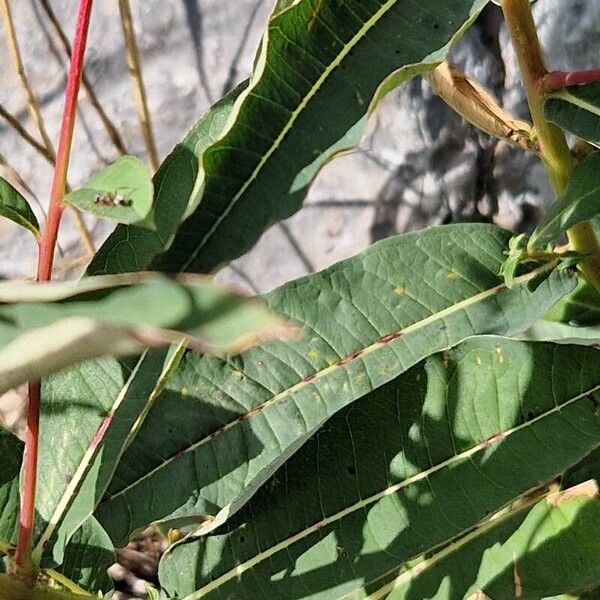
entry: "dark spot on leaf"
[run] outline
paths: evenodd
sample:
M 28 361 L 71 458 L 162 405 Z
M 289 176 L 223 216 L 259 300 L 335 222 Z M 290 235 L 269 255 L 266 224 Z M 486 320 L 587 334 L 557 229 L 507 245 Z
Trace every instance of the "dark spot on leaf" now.
M 526 413 L 526 421 L 529 421 L 535 418 L 536 414 L 532 409 L 528 409 Z
M 347 467 L 347 471 L 348 475 L 353 476 L 357 475 L 356 474 L 356 470 L 355 466 L 351 466 L 353 465 Z
M 241 535 L 239 539 L 239 540 L 241 544 L 245 543 L 245 536 Z
M 436 30 L 437 30 L 441 27 L 440 26 L 438 23 L 434 23 L 433 25 L 433 29 Z

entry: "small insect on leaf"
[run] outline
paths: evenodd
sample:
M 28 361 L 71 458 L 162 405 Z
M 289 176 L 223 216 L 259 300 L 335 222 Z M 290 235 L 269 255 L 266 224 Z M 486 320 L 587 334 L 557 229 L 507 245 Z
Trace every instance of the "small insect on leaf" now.
M 65 201 L 83 211 L 93 214 L 98 217 L 150 229 L 155 229 L 152 217 L 153 185 L 149 174 L 144 166 L 135 156 L 124 156 L 95 175 L 81 188 L 67 195 Z
M 95 204 L 105 206 L 115 206 L 128 207 L 132 205 L 132 200 L 124 197 L 118 194 L 105 193 L 103 194 L 96 194 L 94 201 Z

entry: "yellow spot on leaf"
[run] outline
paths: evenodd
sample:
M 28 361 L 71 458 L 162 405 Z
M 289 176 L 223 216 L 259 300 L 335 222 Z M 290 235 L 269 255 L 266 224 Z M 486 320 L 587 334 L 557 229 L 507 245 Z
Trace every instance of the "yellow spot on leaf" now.
M 449 271 L 446 276 L 450 280 L 456 280 L 460 278 L 460 276 L 457 272 L 453 271 Z
M 188 389 L 186 387 L 182 387 L 180 391 L 182 397 L 183 396 L 187 396 L 189 393 Z
M 501 348 L 497 346 L 496 351 L 496 352 L 498 356 L 498 360 L 499 364 L 503 364 L 504 362 L 504 356 Z
M 394 292 L 397 296 L 402 297 L 405 295 L 405 290 L 403 287 L 397 286 L 394 290 Z
M 482 360 L 480 356 L 477 356 L 476 360 L 478 365 L 481 366 L 482 364 Z
M 311 349 L 308 353 L 308 357 L 312 360 L 317 360 L 320 358 L 320 354 L 317 350 L 313 349 Z

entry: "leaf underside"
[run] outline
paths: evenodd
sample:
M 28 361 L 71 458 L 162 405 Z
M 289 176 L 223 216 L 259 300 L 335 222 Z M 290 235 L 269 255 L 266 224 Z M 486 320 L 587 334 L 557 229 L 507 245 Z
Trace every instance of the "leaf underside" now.
M 600 389 L 600 363 L 597 349 L 518 342 L 495 337 L 479 337 L 429 359 L 337 414 L 261 488 L 248 505 L 216 533 L 171 547 L 161 562 L 160 581 L 170 596 L 189 600 L 237 597 L 241 600 L 267 597 L 335 599 L 342 598 L 386 597 L 382 591 L 411 565 L 416 569 L 403 575 L 406 598 L 430 598 L 413 592 L 413 579 L 428 583 L 434 591 L 444 578 L 457 579 L 466 591 L 476 580 L 484 549 L 491 546 L 487 516 L 519 498 L 522 507 L 529 491 L 554 478 L 600 445 L 600 416 L 590 395 Z M 450 542 L 456 546 L 455 566 L 444 571 L 419 566 L 423 554 L 440 551 Z M 483 536 L 487 540 L 469 560 L 478 561 L 470 570 L 461 569 L 463 539 L 468 533 L 475 542 Z M 492 598 L 512 598 L 511 587 Z M 453 592 L 439 598 L 463 598 L 462 593 Z M 483 559 L 491 570 L 494 560 Z M 521 543 L 518 557 L 526 552 Z
M 490 225 L 460 225 L 408 234 L 380 242 L 362 254 L 309 277 L 287 284 L 266 298 L 270 308 L 302 325 L 300 339 L 262 344 L 236 358 L 220 359 L 187 355 L 154 406 L 136 439 L 125 453 L 96 515 L 116 543 L 122 545 L 133 531 L 157 520 L 163 528 L 197 526 L 209 516 L 216 517 L 213 528 L 244 504 L 262 482 L 339 409 L 389 381 L 432 353 L 451 347 L 473 334 L 511 334 L 526 328 L 575 284 L 568 272 L 556 273 L 533 282 L 528 274 L 509 291 L 497 275 L 510 234 Z
M 550 94 L 547 99 L 544 106 L 545 117 L 562 128 L 588 141 L 596 146 L 600 146 L 600 82 L 569 87 Z

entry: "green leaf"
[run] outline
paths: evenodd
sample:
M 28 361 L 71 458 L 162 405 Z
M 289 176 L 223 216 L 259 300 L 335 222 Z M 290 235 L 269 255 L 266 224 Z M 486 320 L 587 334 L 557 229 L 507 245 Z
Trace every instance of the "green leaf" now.
M 88 268 L 87 273 L 93 275 L 139 271 L 147 268 L 153 257 L 169 245 L 181 220 L 200 200 L 202 189 L 200 173 L 200 158 L 207 147 L 215 142 L 228 121 L 235 101 L 248 83 L 244 82 L 218 102 L 197 122 L 181 143 L 177 145 L 171 153 L 161 165 L 153 179 L 155 196 L 153 214 L 156 231 L 151 231 L 137 227 L 119 225 L 100 248 Z
M 0 472 L 0 554 L 6 553 L 10 546 L 16 542 L 16 538 L 19 510 L 19 477 L 22 459 L 23 445 L 13 434 L 0 427 L 0 455 L 2 462 Z
M 287 284 L 267 297 L 268 306 L 304 326 L 300 340 L 275 342 L 257 347 L 232 360 L 188 355 L 147 418 L 138 435 L 124 455 L 105 496 L 95 514 L 117 545 L 124 543 L 131 532 L 159 519 L 164 528 L 197 525 L 213 516 L 213 528 L 245 503 L 257 487 L 335 412 L 390 380 L 430 354 L 455 345 L 470 335 L 488 333 L 513 334 L 525 328 L 574 285 L 573 275 L 563 272 L 537 277 L 544 270 L 517 277 L 510 291 L 497 275 L 510 234 L 492 226 L 472 224 L 429 229 L 384 240 L 357 256 L 317 274 Z
M 401 0 L 351 0 L 343 3 L 336 0 L 281 2 L 269 21 L 249 84 L 237 97 L 227 120 L 211 145 L 201 145 L 202 152 L 188 158 L 192 171 L 197 173 L 191 205 L 197 207 L 181 226 L 167 251 L 150 262 L 151 268 L 159 270 L 209 272 L 249 250 L 270 225 L 295 213 L 300 207 L 310 184 L 323 165 L 342 150 L 352 147 L 359 141 L 369 113 L 380 98 L 380 86 L 388 90 L 418 73 L 432 69 L 444 59 L 451 44 L 486 4 L 487 0 L 425 0 L 408 9 Z M 145 238 L 140 247 L 130 239 L 123 245 L 126 233 L 122 230 L 108 240 L 91 267 L 93 272 L 117 268 L 146 268 L 149 254 Z M 128 258 L 123 261 L 119 258 L 122 251 Z
M 68 544 L 61 564 L 56 571 L 85 590 L 94 593 L 100 591 L 104 593 L 112 589 L 113 583 L 107 572 L 108 568 L 118 560 L 110 538 L 94 518 L 90 516 L 74 534 Z
M 153 185 L 149 173 L 141 161 L 134 156 L 127 155 L 121 157 L 98 173 L 79 189 L 66 195 L 64 201 L 81 211 L 93 214 L 97 217 L 127 224 L 154 229 L 154 225 L 151 215 L 153 192 Z
M 37 240 L 40 236 L 39 224 L 35 215 L 31 209 L 26 199 L 5 179 L 0 177 L 0 215 L 23 227 L 32 233 Z
M 533 341 L 551 341 L 563 344 L 592 345 L 597 345 L 600 341 L 600 327 L 583 327 L 541 319 L 533 324 L 523 332 L 515 336 L 519 339 Z
M 448 600 L 476 597 L 477 592 L 482 591 L 493 600 L 510 600 L 517 598 L 536 600 L 566 593 L 577 593 L 600 583 L 600 562 L 597 557 L 600 550 L 600 503 L 597 496 L 597 487 L 587 484 L 549 496 L 531 508 L 513 508 L 498 519 L 424 561 L 424 571 L 403 572 L 389 587 L 395 589 L 388 595 L 374 595 L 369 597 L 396 600 L 424 598 Z
M 577 288 L 560 300 L 544 317 L 547 320 L 561 322 L 581 327 L 584 326 L 596 326 L 600 324 L 600 291 L 582 279 L 578 283 Z
M 600 183 L 598 177 L 598 172 L 600 168 L 600 152 L 595 152 L 582 160 L 577 166 L 564 194 L 555 202 L 545 214 L 530 238 L 529 247 L 534 247 L 556 241 L 558 237 L 568 229 L 583 221 L 591 219 L 600 213 Z
M 0 282 L 0 394 L 26 381 L 42 377 L 69 365 L 100 356 L 141 352 L 144 347 L 165 345 L 186 338 L 188 346 L 207 352 L 239 351 L 253 341 L 253 336 L 268 335 L 281 331 L 283 320 L 269 312 L 262 304 L 241 298 L 214 284 L 209 278 L 195 277 L 170 279 L 158 274 L 143 273 L 89 278 L 79 283 L 67 282 L 41 284 L 24 282 Z
M 506 506 L 526 503 L 531 490 L 551 480 L 600 445 L 600 414 L 588 395 L 600 389 L 600 354 L 595 349 L 517 342 L 495 337 L 478 337 L 442 354 L 435 355 L 332 418 L 307 445 L 268 481 L 244 509 L 211 535 L 176 544 L 162 557 L 159 579 L 169 595 L 187 600 L 229 598 L 362 598 L 385 598 L 382 587 L 412 575 L 407 566 L 415 566 L 414 576 L 429 563 L 421 558 L 463 544 L 475 527 L 480 537 L 490 527 L 489 516 Z M 443 599 L 465 597 L 447 581 Z M 459 567 L 443 571 L 443 575 L 461 577 Z M 406 597 L 430 598 L 429 592 Z
M 38 564 L 44 552 L 43 566 L 61 565 L 64 561 L 64 549 L 73 534 L 88 518 L 101 498 L 123 452 L 136 435 L 141 423 L 181 359 L 184 348 L 182 344 L 176 348 L 145 353 L 127 378 L 127 367 L 122 365 L 118 368 L 107 361 L 104 377 L 109 379 L 108 384 L 98 379 L 97 384 L 102 383 L 107 393 L 94 404 L 77 403 L 75 394 L 97 376 L 96 365 L 92 364 L 57 375 L 45 381 L 43 388 L 44 406 L 41 433 L 42 443 L 39 462 L 38 493 L 36 511 L 39 518 L 34 539 L 33 557 Z M 72 396 L 71 404 L 68 408 L 63 405 L 64 400 L 60 390 L 69 389 Z M 74 432 L 78 434 L 71 440 L 64 441 L 65 432 Z M 98 426 L 96 417 L 98 410 L 103 410 L 104 417 Z M 101 537 L 107 537 L 99 524 L 94 530 L 101 529 Z M 82 443 L 82 439 L 91 439 L 87 445 Z
M 544 107 L 545 117 L 562 128 L 588 141 L 596 146 L 600 145 L 600 83 L 591 83 L 583 85 L 572 86 L 552 93 L 547 96 Z

